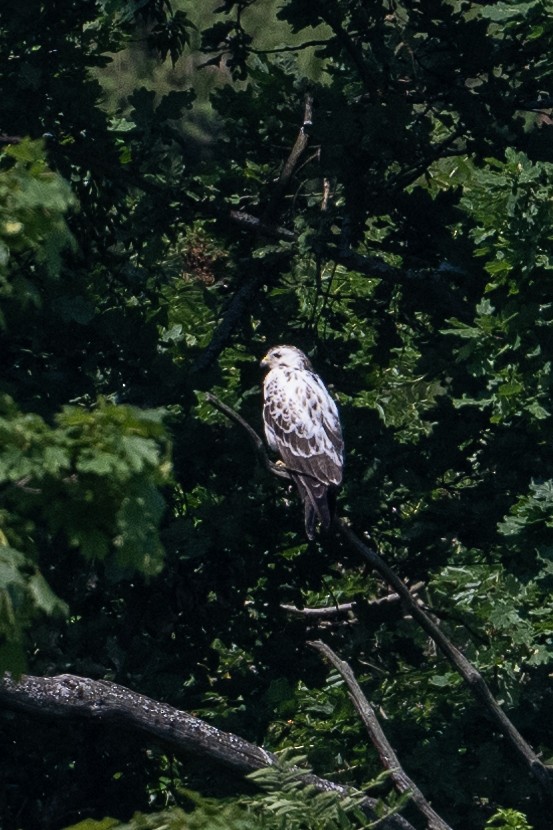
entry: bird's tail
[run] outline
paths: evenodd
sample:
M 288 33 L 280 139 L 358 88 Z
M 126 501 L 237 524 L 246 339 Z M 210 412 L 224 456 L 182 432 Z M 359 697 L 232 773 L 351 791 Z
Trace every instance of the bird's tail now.
M 332 520 L 336 498 L 335 493 L 331 493 L 329 486 L 319 481 L 313 482 L 307 482 L 302 476 L 295 476 L 294 479 L 304 504 L 306 534 L 309 540 L 314 540 L 315 536 L 315 526 L 318 519 L 325 530 L 330 527 Z

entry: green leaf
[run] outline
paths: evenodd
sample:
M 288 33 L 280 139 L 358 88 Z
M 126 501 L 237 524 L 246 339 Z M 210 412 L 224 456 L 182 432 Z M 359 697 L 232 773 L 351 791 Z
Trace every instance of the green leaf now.
M 28 582 L 28 589 L 36 608 L 49 615 L 57 614 L 66 615 L 69 611 L 67 604 L 58 598 L 52 590 L 40 572 L 36 571 L 30 578 Z

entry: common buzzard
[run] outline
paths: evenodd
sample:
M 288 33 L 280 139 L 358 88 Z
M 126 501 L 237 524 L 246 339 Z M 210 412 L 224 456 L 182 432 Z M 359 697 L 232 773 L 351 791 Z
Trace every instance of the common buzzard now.
M 294 346 L 279 345 L 271 348 L 262 360 L 260 365 L 269 369 L 263 383 L 264 397 L 263 413 L 265 433 L 269 446 L 276 451 L 297 487 L 304 504 L 306 533 L 309 540 L 314 539 L 317 518 L 326 530 L 331 523 L 336 491 L 342 480 L 343 458 L 343 443 L 341 427 L 336 406 L 318 375 L 314 373 L 311 363 L 304 353 Z

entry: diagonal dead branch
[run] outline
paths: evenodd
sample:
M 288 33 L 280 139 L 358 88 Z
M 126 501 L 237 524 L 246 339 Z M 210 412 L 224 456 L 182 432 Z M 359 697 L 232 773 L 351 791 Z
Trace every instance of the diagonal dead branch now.
M 342 534 L 348 541 L 372 566 L 402 598 L 414 618 L 435 643 L 442 653 L 466 682 L 472 694 L 484 707 L 489 717 L 509 742 L 511 746 L 541 786 L 542 791 L 549 801 L 553 802 L 553 780 L 548 769 L 505 714 L 493 696 L 485 680 L 475 667 L 449 639 L 431 617 L 413 598 L 405 584 L 374 549 L 365 545 L 343 520 L 338 518 L 336 524 Z
M 334 524 L 349 543 L 384 579 L 393 590 L 401 597 L 411 614 L 465 681 L 474 698 L 483 706 L 489 718 L 504 736 L 520 759 L 540 785 L 543 794 L 549 802 L 553 804 L 553 777 L 549 769 L 541 760 L 500 707 L 484 679 L 475 667 L 451 641 L 443 632 L 426 611 L 420 606 L 403 581 L 375 550 L 363 543 L 343 519 L 336 517 Z M 262 441 L 256 433 L 257 440 L 262 445 Z M 239 423 L 238 418 L 232 418 Z M 249 430 L 254 431 L 248 424 Z
M 303 122 L 292 148 L 286 161 L 283 166 L 273 192 L 270 200 L 263 214 L 262 219 L 263 223 L 270 224 L 273 219 L 278 213 L 284 195 L 295 170 L 299 160 L 307 147 L 309 142 L 309 135 L 306 127 L 312 126 L 313 112 L 313 99 L 312 95 L 308 93 L 305 97 L 304 102 L 304 111 Z
M 412 800 L 423 815 L 427 818 L 429 830 L 453 830 L 433 809 L 417 786 L 404 771 L 376 716 L 375 711 L 363 693 L 353 672 L 348 663 L 340 659 L 328 645 L 319 640 L 307 643 L 324 657 L 339 673 L 346 683 L 350 697 L 366 728 L 371 741 L 376 748 L 384 768 L 390 772 L 390 777 L 396 788 L 402 794 L 406 793 L 410 794 Z
M 246 313 L 258 292 L 266 281 L 266 276 L 261 271 L 250 276 L 238 289 L 230 301 L 209 343 L 199 356 L 192 368 L 192 372 L 198 374 L 207 370 L 214 363 L 230 341 L 233 333 Z

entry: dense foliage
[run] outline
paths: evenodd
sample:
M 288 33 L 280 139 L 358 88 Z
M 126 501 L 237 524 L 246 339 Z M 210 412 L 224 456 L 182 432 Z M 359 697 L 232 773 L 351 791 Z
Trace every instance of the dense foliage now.
M 553 144 L 551 138 L 553 17 L 547 0 L 478 2 L 463 0 L 282 0 L 226 0 L 214 11 L 165 0 L 32 1 L 4 5 L 0 28 L 3 105 L 0 123 L 0 669 L 39 674 L 70 672 L 109 679 L 186 709 L 273 750 L 299 750 L 318 774 L 360 787 L 381 770 L 341 683 L 304 644 L 316 633 L 350 662 L 406 769 L 438 811 L 456 828 L 548 828 L 551 821 L 536 784 L 507 749 L 464 684 L 398 604 L 374 605 L 387 589 L 333 533 L 308 546 L 297 497 L 261 467 L 244 433 L 204 400 L 211 389 L 260 430 L 259 359 L 270 344 L 289 341 L 306 350 L 340 403 L 347 448 L 347 473 L 338 508 L 360 536 L 367 532 L 403 578 L 424 584 L 419 593 L 451 637 L 482 672 L 509 717 L 546 761 L 553 753 L 550 665 L 553 654 L 553 420 L 550 401 L 553 353 Z M 261 798 L 229 774 L 91 725 L 68 726 L 1 712 L 0 812 L 5 830 L 62 829 L 86 817 L 136 827 L 279 827 L 285 805 L 287 827 L 360 826 L 355 807 L 304 794 L 283 775 Z M 330 606 L 355 601 L 355 621 L 338 618 L 321 629 L 280 606 Z M 307 149 L 286 168 L 312 98 Z

